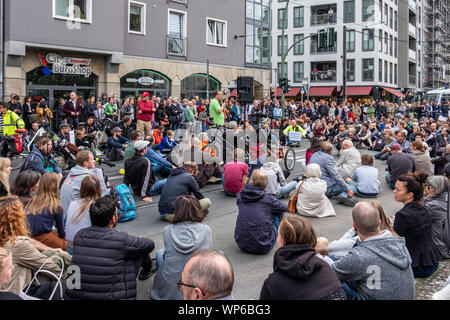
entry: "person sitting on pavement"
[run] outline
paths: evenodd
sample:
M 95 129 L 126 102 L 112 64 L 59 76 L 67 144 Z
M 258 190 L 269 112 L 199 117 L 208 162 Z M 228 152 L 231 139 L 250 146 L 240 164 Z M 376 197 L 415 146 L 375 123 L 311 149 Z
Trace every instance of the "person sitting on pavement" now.
M 425 207 L 431 216 L 433 235 L 433 241 L 438 249 L 439 256 L 439 260 L 450 259 L 450 245 L 446 243 L 447 230 L 448 226 L 447 224 L 448 196 L 448 182 L 446 177 L 442 176 L 430 176 L 427 180 L 426 195 L 424 202 Z
M 276 242 L 278 228 L 284 212 L 288 211 L 287 205 L 279 200 L 271 193 L 266 191 L 268 183 L 268 177 L 263 170 L 258 169 L 253 171 L 250 181 L 249 187 L 241 191 L 237 196 L 236 200 L 239 212 L 237 217 L 234 237 L 237 245 L 243 251 L 255 254 L 265 254 L 271 251 Z
M 351 199 L 355 193 L 351 189 L 337 172 L 332 154 L 333 150 L 333 145 L 329 142 L 324 142 L 321 147 L 321 150 L 313 154 L 311 158 L 310 163 L 315 163 L 319 165 L 321 169 L 322 174 L 321 179 L 327 183 L 327 190 L 325 194 L 328 197 L 338 196 L 338 200 L 344 204 L 344 205 L 353 207 L 355 203 Z
M 148 140 L 150 142 L 149 143 L 145 157 L 150 160 L 152 167 L 153 172 L 155 176 L 161 174 L 162 176 L 166 176 L 170 174 L 171 170 L 175 169 L 176 167 L 162 156 L 159 152 L 154 149 L 154 137 L 150 136 Z
M 413 300 L 415 296 L 415 283 L 409 254 L 405 243 L 405 239 L 400 237 L 394 237 L 391 232 L 381 229 L 382 222 L 379 217 L 379 213 L 373 206 L 366 202 L 359 202 L 352 211 L 353 227 L 360 239 L 348 254 L 333 263 L 332 266 L 343 286 L 349 300 Z
M 135 153 L 134 144 L 136 142 L 142 140 L 143 136 L 142 132 L 138 130 L 133 130 L 130 134 L 130 140 L 126 147 L 124 151 L 124 165 L 129 158 L 133 157 Z
M 177 285 L 180 291 L 182 291 L 184 300 L 233 300 L 231 295 L 235 278 L 233 268 L 227 257 L 222 253 L 216 250 L 210 250 L 203 249 L 195 251 L 184 267 L 181 278 Z
M 266 157 L 266 161 L 260 169 L 263 172 L 268 176 L 268 184 L 265 191 L 274 195 L 279 199 L 289 196 L 290 192 L 294 190 L 297 184 L 296 181 L 287 182 L 283 171 L 279 165 L 275 156 L 271 155 Z
M 391 144 L 385 146 L 381 152 L 376 154 L 375 158 L 383 161 L 388 159 L 388 158 L 392 153 L 392 145 L 394 144 L 398 144 L 401 146 L 402 152 L 407 153 L 411 152 L 410 151 L 410 142 L 405 138 L 407 138 L 407 134 L 403 131 L 399 130 L 395 132 L 396 138 Z
M 331 268 L 328 263 L 321 258 L 316 253 L 315 247 L 317 242 L 315 232 L 310 222 L 304 218 L 294 215 L 289 215 L 283 218 L 279 227 L 279 234 L 277 240 L 278 249 L 275 253 L 273 267 L 273 271 L 264 282 L 260 295 L 260 300 L 346 300 L 345 293 L 336 275 Z
M 195 197 L 188 195 L 184 195 L 178 197 L 175 201 L 175 215 L 171 224 L 166 227 L 163 232 L 164 248 L 159 250 L 156 255 L 156 259 L 157 271 L 155 276 L 153 288 L 151 289 L 150 296 L 152 300 L 179 300 L 183 298 L 181 293 L 177 288 L 176 281 L 180 280 L 184 266 L 194 252 L 200 249 L 210 249 L 212 246 L 212 233 L 211 229 L 207 224 L 203 223 L 205 216 L 199 202 Z
M 415 166 L 413 157 L 409 154 L 403 152 L 400 145 L 397 143 L 395 143 L 390 146 L 391 154 L 387 160 L 386 177 L 386 182 L 390 185 L 391 189 L 395 190 L 395 185 L 398 177 L 409 172 L 415 172 Z
M 162 191 L 158 205 L 161 219 L 170 222 L 173 220 L 175 207 L 174 206 L 174 202 L 178 196 L 185 195 L 189 195 L 193 194 L 199 201 L 203 212 L 206 215 L 211 204 L 210 199 L 204 197 L 195 178 L 198 173 L 198 167 L 196 163 L 192 162 L 185 162 L 182 167 L 173 169 L 166 182 Z
M 14 266 L 12 260 L 12 255 L 11 250 L 0 247 L 0 288 L 5 287 L 11 282 L 12 274 L 13 269 L 14 271 Z M 10 300 L 24 300 L 15 294 L 10 292 L 4 292 L 0 291 L 0 301 Z
M 442 175 L 446 164 L 450 163 L 450 144 L 448 144 L 445 149 L 445 154 L 439 157 L 431 159 L 432 164 L 434 164 L 434 174 L 437 175 Z
M 378 169 L 373 166 L 373 159 L 372 155 L 368 154 L 361 155 L 361 166 L 358 168 L 356 170 L 351 177 L 345 180 L 352 190 L 356 194 L 361 197 L 367 197 L 369 198 L 376 197 L 380 191 L 380 183 L 378 179 Z
M 107 154 L 110 161 L 118 161 L 123 160 L 124 155 L 124 151 L 129 141 L 127 138 L 121 136 L 122 132 L 122 130 L 118 127 L 116 127 L 112 129 L 112 131 L 113 135 L 108 139 L 107 146 Z
M 168 130 L 165 137 L 161 140 L 159 147 L 159 151 L 164 154 L 169 154 L 172 150 L 177 144 L 176 142 L 172 140 L 174 132 L 172 130 Z
M 327 183 L 321 179 L 322 173 L 319 165 L 314 163 L 307 165 L 304 175 L 306 180 L 299 182 L 296 187 L 296 190 L 300 189 L 296 206 L 298 213 L 303 216 L 320 218 L 332 216 L 337 216 L 330 200 L 326 197 Z
M 28 170 L 35 171 L 42 175 L 48 172 L 54 172 L 58 174 L 62 177 L 62 169 L 57 165 L 53 159 L 51 154 L 53 146 L 52 142 L 47 136 L 42 136 L 36 139 L 31 151 L 26 160 L 23 167 L 22 171 Z
M 306 135 L 306 131 L 299 125 L 298 125 L 296 120 L 294 119 L 290 121 L 290 125 L 286 128 L 283 131 L 284 137 L 285 135 L 288 142 L 288 145 L 292 145 L 292 144 L 294 141 L 291 141 L 289 134 L 291 132 L 300 132 L 303 137 L 307 136 Z M 294 142 L 298 144 L 302 143 L 301 142 L 301 139 L 300 141 L 296 141 Z
M 223 176 L 224 189 L 225 195 L 231 196 L 235 196 L 244 189 L 247 182 L 248 174 L 249 174 L 248 165 L 244 161 L 244 157 L 245 155 L 243 149 L 235 149 L 233 152 L 233 162 L 229 162 L 225 164 Z
M 78 287 L 67 289 L 65 293 L 65 299 L 82 300 L 136 300 L 137 292 L 137 285 L 136 280 L 139 272 L 139 280 L 144 280 L 150 277 L 155 268 L 155 263 L 151 260 L 150 255 L 155 246 L 151 239 L 136 237 L 114 229 L 119 221 L 117 212 L 118 200 L 111 194 L 95 201 L 89 209 L 92 226 L 80 230 L 75 236 L 73 243 L 74 247 L 71 266 L 78 266 L 81 273 L 80 282 Z
M 411 155 L 414 161 L 414 167 L 416 171 L 423 171 L 429 176 L 433 175 L 434 172 L 430 158 L 426 154 L 423 148 L 423 146 L 422 142 L 416 141 L 415 141 L 411 143 L 410 151 L 411 149 Z
M 340 157 L 336 165 L 337 172 L 339 173 L 344 180 L 352 176 L 355 171 L 361 164 L 361 155 L 359 151 L 355 148 L 352 141 L 346 138 L 342 143 L 342 147 L 340 153 Z
M 61 140 L 71 141 L 70 140 L 70 133 L 71 129 L 70 124 L 66 123 L 61 123 L 59 127 L 60 129 L 60 130 L 57 134 L 58 138 Z
M 155 140 L 155 143 L 153 147 L 155 150 L 159 150 L 159 145 L 164 137 L 165 126 L 159 126 L 153 130 L 153 136 Z
M 148 148 L 149 142 L 141 140 L 134 143 L 135 155 L 125 162 L 125 174 L 123 182 L 132 189 L 135 195 L 140 196 L 143 201 L 148 202 L 152 201 L 152 196 L 157 195 L 161 193 L 166 182 L 166 180 L 157 180 L 152 171 L 150 160 L 145 157 Z
M 394 197 L 397 202 L 402 202 L 404 207 L 395 214 L 394 223 L 394 231 L 400 236 L 405 238 L 407 248 L 412 260 L 412 266 L 415 278 L 425 278 L 430 276 L 438 269 L 439 263 L 439 253 L 438 249 L 433 241 L 433 236 L 431 215 L 423 205 L 422 201 L 424 194 L 424 184 L 428 176 L 422 172 L 417 172 L 413 174 L 404 174 L 399 177 L 395 184 Z
M 119 127 L 122 131 L 122 137 L 126 138 L 126 139 L 130 140 L 130 135 L 133 129 L 132 126 L 132 120 L 130 116 L 124 116 L 122 120 L 119 125 Z

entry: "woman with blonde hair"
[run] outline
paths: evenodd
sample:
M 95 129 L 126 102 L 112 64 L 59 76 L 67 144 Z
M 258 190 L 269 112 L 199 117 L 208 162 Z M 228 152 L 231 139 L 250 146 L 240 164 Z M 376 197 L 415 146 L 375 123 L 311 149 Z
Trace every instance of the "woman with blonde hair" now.
M 25 208 L 32 238 L 33 238 L 52 248 L 60 248 L 66 251 L 66 245 L 64 223 L 64 210 L 61 204 L 59 196 L 59 187 L 60 177 L 58 174 L 51 172 L 46 172 L 41 178 L 36 195 Z M 56 225 L 58 233 L 53 231 L 53 225 Z
M 91 222 L 89 212 L 90 205 L 103 195 L 99 179 L 96 177 L 88 174 L 82 181 L 80 191 L 80 199 L 74 200 L 71 202 L 67 212 L 66 228 L 65 228 L 67 244 L 67 250 L 69 254 L 72 254 L 73 246 L 73 240 L 77 232 L 80 230 L 91 226 Z
M 9 178 L 12 170 L 11 166 L 11 162 L 10 159 L 6 158 L 0 158 L 0 197 L 8 195 L 10 191 Z

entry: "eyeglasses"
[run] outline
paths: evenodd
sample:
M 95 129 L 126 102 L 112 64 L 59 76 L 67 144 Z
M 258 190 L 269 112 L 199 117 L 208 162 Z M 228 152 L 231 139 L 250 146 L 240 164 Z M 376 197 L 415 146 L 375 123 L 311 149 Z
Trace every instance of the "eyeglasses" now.
M 201 292 L 203 296 L 207 296 L 206 295 L 203 291 L 203 290 L 193 285 L 186 284 L 182 283 L 181 278 L 177 283 L 177 287 L 179 291 L 182 291 L 182 286 L 184 286 L 192 288 L 196 288 L 200 289 Z

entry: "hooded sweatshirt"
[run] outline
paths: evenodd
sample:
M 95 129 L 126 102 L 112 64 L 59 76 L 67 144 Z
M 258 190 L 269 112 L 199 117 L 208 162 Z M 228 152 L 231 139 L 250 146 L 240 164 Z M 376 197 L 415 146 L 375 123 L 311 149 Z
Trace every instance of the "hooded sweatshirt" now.
M 265 281 L 261 290 L 260 300 L 320 300 L 324 299 L 331 300 L 344 300 L 346 297 L 343 289 L 336 275 L 328 264 L 316 255 L 314 248 L 309 244 L 304 244 L 300 245 L 287 245 L 280 248 L 276 251 L 274 258 L 274 271 Z
M 185 265 L 195 251 L 202 249 L 210 249 L 212 246 L 212 232 L 210 227 L 203 223 L 186 221 L 169 225 L 163 230 L 164 247 L 165 245 L 164 260 L 162 265 L 158 268 L 150 294 L 152 300 L 183 300 L 182 292 L 177 289 L 177 281 L 181 279 L 181 274 Z
M 72 200 L 79 199 L 80 197 L 80 191 L 82 180 L 87 176 L 91 174 L 90 170 L 77 165 L 71 169 L 69 173 L 61 187 L 60 196 L 60 200 L 65 212 L 67 212 L 68 209 Z
M 272 195 L 277 195 L 280 193 L 281 189 L 282 186 L 286 185 L 286 181 L 284 175 L 284 174 L 281 168 L 277 163 L 271 162 L 265 162 L 261 169 L 268 177 L 268 184 L 265 190 L 269 193 L 274 194 Z
M 405 239 L 400 237 L 396 238 L 386 229 L 382 234 L 365 240 L 364 242 L 357 241 L 357 245 L 345 256 L 335 262 L 332 266 L 341 282 L 356 282 L 357 286 L 357 291 L 360 300 L 413 300 L 415 296 L 415 282 L 411 264 L 411 258 L 405 244 Z

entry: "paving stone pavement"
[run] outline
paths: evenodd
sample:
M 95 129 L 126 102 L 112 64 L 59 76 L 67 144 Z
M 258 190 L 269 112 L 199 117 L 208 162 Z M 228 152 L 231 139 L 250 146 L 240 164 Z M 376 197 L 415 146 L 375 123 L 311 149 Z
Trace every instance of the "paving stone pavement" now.
M 415 300 L 431 300 L 434 293 L 442 289 L 444 284 L 448 278 L 450 274 L 450 260 L 440 262 L 438 270 L 430 277 L 425 279 L 416 279 L 416 293 Z

